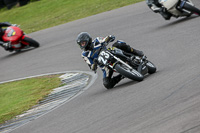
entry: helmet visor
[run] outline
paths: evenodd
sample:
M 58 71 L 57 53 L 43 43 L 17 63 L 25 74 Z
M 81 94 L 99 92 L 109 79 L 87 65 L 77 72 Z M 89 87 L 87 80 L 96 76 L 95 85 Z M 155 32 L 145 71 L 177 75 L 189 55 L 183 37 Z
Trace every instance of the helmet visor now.
M 82 41 L 81 43 L 80 41 L 80 46 L 83 47 L 84 47 L 88 44 L 87 43 L 86 41 Z
M 79 41 L 80 48 L 83 49 L 86 47 L 87 47 L 88 41 L 81 41 L 80 43 Z

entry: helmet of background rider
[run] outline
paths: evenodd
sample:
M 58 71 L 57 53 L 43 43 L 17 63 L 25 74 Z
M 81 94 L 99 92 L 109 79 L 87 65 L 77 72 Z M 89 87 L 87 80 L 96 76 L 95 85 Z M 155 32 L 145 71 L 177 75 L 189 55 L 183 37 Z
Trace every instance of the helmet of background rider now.
M 92 39 L 89 33 L 85 32 L 81 32 L 77 37 L 76 41 L 78 45 L 79 45 L 81 49 L 85 51 L 93 49 L 92 48 Z

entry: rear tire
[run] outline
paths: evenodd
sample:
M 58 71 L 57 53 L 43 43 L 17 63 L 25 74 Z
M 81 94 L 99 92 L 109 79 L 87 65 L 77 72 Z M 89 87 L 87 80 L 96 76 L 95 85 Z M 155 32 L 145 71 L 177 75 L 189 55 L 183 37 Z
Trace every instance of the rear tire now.
M 36 48 L 40 46 L 40 44 L 36 41 L 31 38 L 26 37 L 22 40 L 24 41 L 30 44 L 29 45 L 29 46 L 34 47 Z
M 200 16 L 200 10 L 192 5 L 191 5 L 186 2 L 183 7 L 185 9 L 191 11 L 191 12 Z
M 116 64 L 114 68 L 118 71 L 116 72 L 118 72 L 122 75 L 130 79 L 137 81 L 142 81 L 144 78 L 144 76 L 140 73 L 134 69 L 131 70 L 126 66 L 122 64 Z

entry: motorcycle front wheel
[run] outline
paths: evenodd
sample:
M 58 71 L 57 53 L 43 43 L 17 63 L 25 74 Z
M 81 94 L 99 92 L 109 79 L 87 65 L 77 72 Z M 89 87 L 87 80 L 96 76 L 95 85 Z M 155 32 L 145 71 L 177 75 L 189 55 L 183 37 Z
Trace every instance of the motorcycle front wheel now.
M 28 46 L 35 47 L 36 48 L 40 46 L 40 44 L 36 41 L 31 38 L 27 37 L 26 36 L 23 40 L 23 41 L 28 43 L 30 45 Z
M 187 2 L 186 2 L 183 7 L 185 9 L 192 12 L 192 13 L 196 14 L 200 16 L 200 10 Z
M 116 64 L 114 68 L 114 69 L 122 75 L 130 79 L 137 81 L 142 81 L 144 78 L 144 76 L 140 73 L 134 69 L 131 69 L 126 66 L 127 65 L 120 64 Z

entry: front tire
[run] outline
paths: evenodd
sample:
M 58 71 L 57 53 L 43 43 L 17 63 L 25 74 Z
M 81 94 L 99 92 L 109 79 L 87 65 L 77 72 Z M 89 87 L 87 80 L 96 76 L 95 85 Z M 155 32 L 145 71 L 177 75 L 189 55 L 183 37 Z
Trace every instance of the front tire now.
M 134 69 L 131 70 L 126 66 L 122 64 L 116 64 L 114 68 L 115 68 L 117 72 L 118 72 L 122 75 L 130 79 L 137 81 L 142 81 L 144 78 L 144 76 L 140 73 Z
M 40 46 L 40 44 L 36 41 L 31 38 L 26 37 L 22 40 L 28 43 L 30 45 L 28 46 L 35 47 L 36 48 Z
M 186 2 L 183 7 L 185 9 L 192 12 L 192 13 L 196 14 L 200 16 L 200 10 L 187 2 Z

